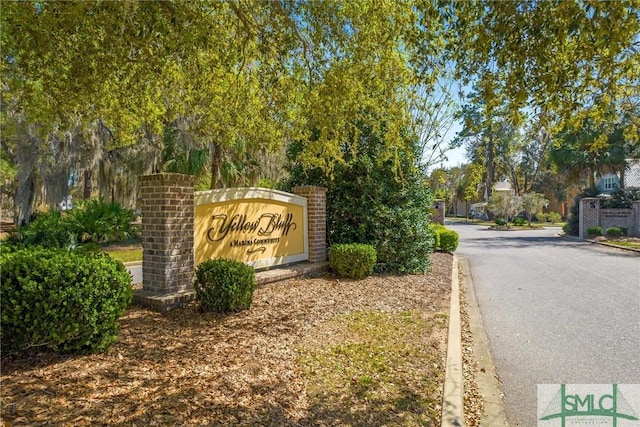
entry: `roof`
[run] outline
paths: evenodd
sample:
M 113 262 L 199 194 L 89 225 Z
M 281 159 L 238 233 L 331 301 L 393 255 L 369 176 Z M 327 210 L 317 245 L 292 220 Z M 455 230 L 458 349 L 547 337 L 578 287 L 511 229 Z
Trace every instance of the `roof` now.
M 494 191 L 511 191 L 512 189 L 511 183 L 507 180 L 502 181 L 498 182 L 494 185 Z

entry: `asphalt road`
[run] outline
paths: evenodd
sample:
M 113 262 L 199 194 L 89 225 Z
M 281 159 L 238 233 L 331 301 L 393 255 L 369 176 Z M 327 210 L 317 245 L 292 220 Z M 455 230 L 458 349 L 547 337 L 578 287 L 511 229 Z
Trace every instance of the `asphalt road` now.
M 460 234 L 460 244 L 456 254 L 468 259 L 480 310 L 505 401 L 507 418 L 511 426 L 537 426 L 537 384 L 640 384 L 640 254 L 585 242 L 558 237 L 559 228 L 531 231 L 493 231 L 477 225 L 457 224 L 447 226 Z
M 130 263 L 127 267 L 127 269 L 132 276 L 132 282 L 133 284 L 137 284 L 142 283 L 143 279 L 142 274 L 142 267 L 141 263 Z

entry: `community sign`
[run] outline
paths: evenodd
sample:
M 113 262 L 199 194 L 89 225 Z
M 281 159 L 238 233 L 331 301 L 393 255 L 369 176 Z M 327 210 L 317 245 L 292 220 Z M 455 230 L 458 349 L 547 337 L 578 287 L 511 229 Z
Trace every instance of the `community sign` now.
M 243 262 L 256 268 L 261 268 L 306 260 L 308 256 L 307 199 L 293 194 L 269 189 L 250 187 L 203 191 L 195 193 L 195 259 L 196 265 L 208 259 L 221 258 L 231 259 Z

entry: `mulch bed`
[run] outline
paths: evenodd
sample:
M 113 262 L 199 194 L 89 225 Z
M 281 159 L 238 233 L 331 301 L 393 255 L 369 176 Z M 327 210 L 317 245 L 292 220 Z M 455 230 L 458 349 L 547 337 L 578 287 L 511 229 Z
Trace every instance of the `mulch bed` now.
M 1 381 L 2 425 L 114 425 L 118 426 L 177 425 L 267 425 L 278 426 L 319 425 L 345 425 L 344 413 L 315 400 L 308 394 L 309 382 L 300 363 L 300 349 L 312 345 L 322 347 L 323 326 L 340 316 L 358 312 L 420 312 L 427 319 L 448 313 L 452 258 L 450 254 L 436 253 L 432 255 L 432 271 L 427 275 L 393 276 L 374 276 L 360 281 L 338 280 L 331 276 L 295 279 L 262 286 L 256 290 L 251 310 L 226 316 L 200 313 L 195 304 L 163 315 L 132 305 L 121 319 L 120 339 L 107 353 L 83 356 L 64 356 L 47 353 L 24 359 L 3 358 Z M 440 344 L 431 350 L 438 353 L 438 373 L 432 380 L 442 383 L 447 334 L 434 328 L 425 339 L 425 343 L 437 339 Z M 353 425 L 370 425 L 370 421 L 348 420 Z M 441 401 L 441 396 L 434 395 L 432 401 Z M 439 425 L 439 419 L 429 422 Z

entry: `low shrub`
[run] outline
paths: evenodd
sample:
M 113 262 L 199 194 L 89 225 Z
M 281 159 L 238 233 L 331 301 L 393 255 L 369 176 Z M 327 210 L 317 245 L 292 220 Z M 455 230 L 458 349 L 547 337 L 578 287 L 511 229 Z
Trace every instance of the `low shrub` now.
M 628 228 L 626 227 L 619 227 L 620 230 L 622 235 L 628 235 Z
M 340 276 L 355 279 L 361 279 L 371 274 L 376 263 L 377 257 L 375 248 L 371 245 L 363 244 L 349 243 L 347 244 L 336 244 L 331 246 L 329 250 L 329 264 L 332 270 Z
M 505 226 L 506 224 L 506 222 L 504 218 L 500 217 L 496 217 L 494 221 L 497 226 Z
M 444 251 L 449 252 L 453 252 L 457 249 L 459 242 L 459 237 L 458 233 L 452 230 L 446 229 L 439 232 L 439 248 Z
M 125 240 L 135 235 L 137 231 L 132 222 L 136 216 L 134 210 L 122 207 L 118 202 L 107 202 L 101 199 L 89 199 L 78 204 L 72 209 L 66 212 L 70 221 L 73 225 L 78 235 L 78 241 L 99 243 Z
M 29 223 L 18 228 L 9 238 L 13 243 L 28 246 L 36 245 L 53 248 L 72 248 L 81 243 L 99 243 L 121 241 L 136 235 L 140 231 L 131 224 L 135 217 L 135 211 L 124 208 L 117 202 L 110 203 L 100 200 L 88 200 L 77 204 L 73 209 L 63 212 L 53 210 L 35 214 Z
M 587 233 L 590 235 L 601 235 L 602 233 L 602 228 L 599 226 L 591 226 L 587 228 Z
M 432 232 L 433 232 L 434 240 L 434 248 L 439 248 L 440 246 L 440 233 L 442 230 L 446 230 L 446 228 L 444 225 L 437 223 L 430 223 L 429 226 Z
M 553 224 L 560 222 L 561 222 L 562 218 L 562 217 L 559 213 L 555 212 L 549 212 L 547 215 L 548 221 L 549 221 Z
M 622 234 L 622 230 L 618 227 L 608 227 L 606 230 L 606 234 L 610 236 L 619 236 Z
M 241 262 L 225 259 L 214 259 L 205 261 L 198 265 L 195 274 L 194 288 L 196 293 L 196 298 L 199 302 L 202 310 L 220 313 L 236 312 L 250 308 L 256 286 L 255 272 L 253 268 Z
M 519 217 L 515 217 L 512 222 L 513 225 L 518 226 L 523 226 L 527 225 L 527 221 L 525 218 Z
M 540 212 L 535 215 L 535 216 L 538 222 L 541 223 L 546 223 L 549 219 L 549 218 L 548 214 L 541 212 Z
M 66 219 L 66 215 L 60 211 L 52 210 L 53 211 L 39 212 L 35 213 L 28 224 L 20 226 L 9 236 L 8 241 L 13 244 L 25 247 L 35 245 L 52 248 L 63 248 L 73 246 L 77 243 L 77 235 L 76 231 Z
M 24 355 L 45 349 L 61 352 L 81 353 L 105 351 L 117 340 L 119 328 L 118 320 L 132 299 L 131 277 L 122 263 L 103 254 L 93 255 L 70 251 L 32 247 L 14 250 L 7 249 L 0 251 L 0 262 L 2 269 L 0 274 L 1 290 L 0 298 L 2 310 L 0 332 L 3 353 Z

